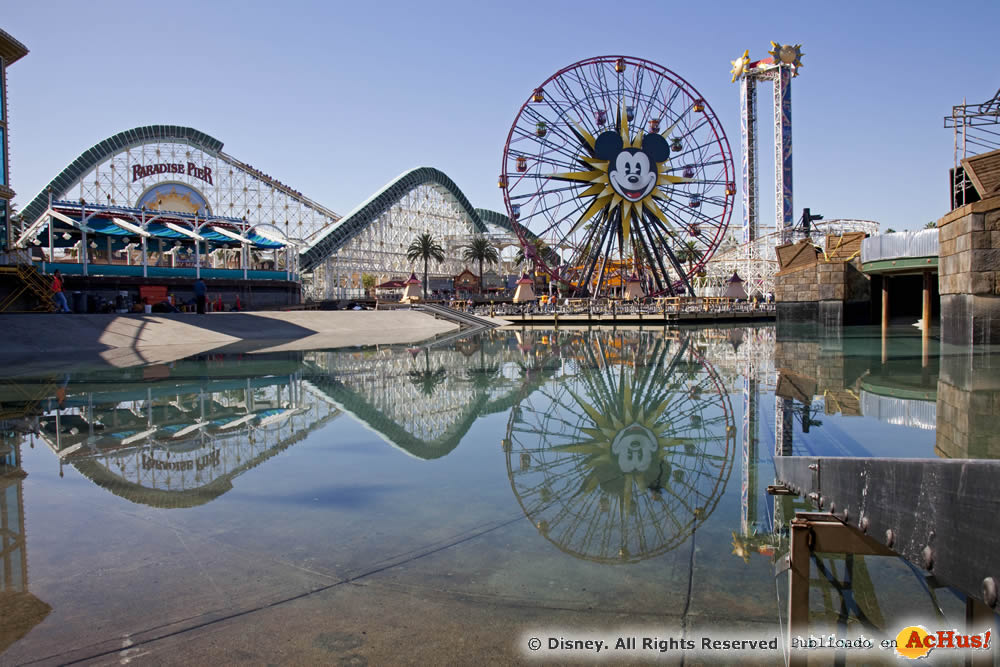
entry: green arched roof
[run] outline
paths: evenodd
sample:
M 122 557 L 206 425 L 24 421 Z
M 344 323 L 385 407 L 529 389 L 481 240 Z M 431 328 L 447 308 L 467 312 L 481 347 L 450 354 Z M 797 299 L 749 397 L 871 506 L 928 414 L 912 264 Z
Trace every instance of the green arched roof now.
M 474 209 L 467 198 L 450 177 L 439 170 L 431 167 L 419 167 L 404 173 L 386 185 L 351 212 L 343 217 L 301 253 L 300 267 L 303 272 L 309 272 L 316 268 L 324 259 L 336 251 L 412 190 L 423 185 L 435 186 L 451 195 L 469 218 L 476 229 L 484 234 L 487 230 L 486 224 L 492 224 L 511 229 L 507 216 L 487 209 Z
M 23 219 L 29 223 L 38 219 L 48 206 L 47 192 L 50 188 L 54 194 L 64 192 L 90 170 L 116 153 L 134 146 L 166 140 L 181 141 L 212 154 L 218 153 L 224 147 L 222 142 L 193 128 L 167 125 L 151 125 L 124 131 L 104 140 L 85 151 L 48 184 L 22 211 Z

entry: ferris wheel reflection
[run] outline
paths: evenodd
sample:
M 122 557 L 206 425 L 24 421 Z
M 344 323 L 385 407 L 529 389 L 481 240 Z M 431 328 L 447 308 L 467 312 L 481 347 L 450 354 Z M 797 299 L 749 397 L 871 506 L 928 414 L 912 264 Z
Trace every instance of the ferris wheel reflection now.
M 511 487 L 523 510 L 541 534 L 561 550 L 581 559 L 604 563 L 637 562 L 678 548 L 714 511 L 732 473 L 736 433 L 727 391 L 715 370 L 700 354 L 685 335 L 673 341 L 639 332 L 618 332 L 585 337 L 563 349 L 564 372 L 517 404 L 510 413 L 504 446 Z

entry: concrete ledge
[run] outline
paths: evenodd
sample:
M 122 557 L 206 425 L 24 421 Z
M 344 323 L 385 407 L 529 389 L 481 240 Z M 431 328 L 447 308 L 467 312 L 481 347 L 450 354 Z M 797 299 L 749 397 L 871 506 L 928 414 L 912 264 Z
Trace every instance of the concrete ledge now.
M 41 314 L 0 314 L 0 329 L 5 334 L 0 351 L 0 361 L 7 369 L 50 360 L 71 359 L 77 362 L 90 360 L 118 366 L 160 362 L 211 351 L 269 352 L 383 344 L 414 343 L 459 329 L 458 325 L 415 311 L 293 311 L 287 312 L 123 315 Z

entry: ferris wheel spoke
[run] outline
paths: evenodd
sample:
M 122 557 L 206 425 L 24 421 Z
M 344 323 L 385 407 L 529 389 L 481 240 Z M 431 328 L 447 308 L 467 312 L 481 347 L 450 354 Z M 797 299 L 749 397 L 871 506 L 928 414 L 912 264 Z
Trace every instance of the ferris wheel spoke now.
M 592 135 L 596 136 L 597 132 L 595 132 L 597 109 L 593 102 L 593 96 L 589 94 L 584 94 L 581 97 L 586 103 L 594 118 L 595 126 L 590 125 L 590 118 L 584 116 L 579 119 L 581 123 Z M 573 95 L 568 85 L 560 78 L 556 79 L 557 85 L 567 99 L 571 99 Z M 581 85 L 581 89 L 584 93 L 588 93 L 586 87 Z
M 575 205 L 567 215 L 557 220 L 551 225 L 541 232 L 536 235 L 542 237 L 551 231 L 555 226 L 563 221 L 565 217 L 573 217 L 582 210 L 590 202 L 583 200 Z M 522 221 L 526 221 L 542 213 L 548 212 L 565 204 L 567 202 L 557 202 L 556 204 L 539 210 L 534 210 L 526 216 L 521 216 L 519 220 L 519 225 Z
M 721 191 L 729 188 L 732 161 L 723 132 L 712 109 L 695 105 L 703 97 L 681 78 L 658 65 L 634 58 L 608 56 L 579 62 L 546 79 L 538 89 L 543 97 L 523 105 L 510 131 L 504 158 L 505 172 L 514 180 L 503 194 L 508 207 L 518 204 L 520 216 L 513 224 L 526 230 L 531 226 L 554 247 L 555 255 L 544 256 L 537 264 L 554 280 L 569 280 L 574 292 L 600 296 L 623 284 L 627 273 L 635 271 L 658 293 L 675 290 L 679 283 L 690 291 L 689 277 L 705 262 L 678 262 L 678 250 L 695 223 L 706 229 L 692 240 L 707 260 L 721 242 L 735 200 Z M 659 175 L 679 175 L 681 171 L 697 170 L 685 183 L 660 183 L 640 198 L 623 190 L 619 182 L 604 175 L 615 159 L 593 165 L 591 138 L 605 132 L 618 132 L 628 147 L 641 137 L 660 135 L 672 149 L 667 158 L 653 166 Z M 580 185 L 568 186 L 549 183 L 559 173 L 573 173 Z M 514 163 L 523 170 L 527 160 L 532 172 L 513 179 Z M 528 234 L 518 231 L 524 243 Z M 552 168 L 552 175 L 540 172 Z
M 698 164 L 703 168 L 711 166 L 720 165 L 724 165 L 726 161 L 724 160 L 718 160 L 716 161 L 702 162 Z M 665 171 L 667 173 L 672 173 L 685 168 L 682 164 L 681 166 L 675 167 L 666 168 Z
M 683 218 L 684 214 L 696 218 L 698 222 L 703 223 L 709 226 L 715 226 L 721 223 L 714 218 L 710 217 L 691 206 L 684 206 L 671 199 L 659 200 L 664 204 L 660 209 L 672 212 L 678 217 Z
M 545 189 L 517 195 L 513 195 L 509 198 L 513 200 L 520 200 L 537 197 L 542 197 L 545 195 L 564 192 L 575 192 L 584 189 L 579 185 L 568 185 L 560 188 L 555 188 Z M 546 179 L 547 181 L 552 179 Z
M 579 155 L 569 148 L 565 147 L 565 143 L 559 144 L 548 141 L 540 141 L 544 138 L 537 135 L 537 128 L 533 130 L 517 127 L 514 132 L 513 136 L 519 137 L 520 139 L 530 141 L 533 147 L 540 146 L 543 150 L 537 154 L 536 160 L 554 153 L 565 157 L 574 168 L 578 168 L 579 164 Z M 509 156 L 504 164 L 510 164 Z M 546 124 L 546 136 L 548 133 L 548 124 Z M 527 151 L 522 151 L 523 156 L 527 154 Z M 574 147 L 578 142 L 571 142 Z
M 561 114 L 557 120 L 553 121 L 543 116 L 535 109 L 529 106 L 525 108 L 525 112 L 529 120 L 533 119 L 538 123 L 545 123 L 546 132 L 551 131 L 563 138 L 568 145 L 582 147 L 579 138 L 571 133 L 567 133 L 562 124 L 568 121 Z M 552 109 L 551 102 L 545 101 Z M 577 157 L 573 154 L 570 155 Z

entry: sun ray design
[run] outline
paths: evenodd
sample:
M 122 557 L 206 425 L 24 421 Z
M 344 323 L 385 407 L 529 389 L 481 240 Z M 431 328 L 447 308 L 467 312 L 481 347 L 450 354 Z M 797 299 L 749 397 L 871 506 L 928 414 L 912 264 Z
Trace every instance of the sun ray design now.
M 590 338 L 560 337 L 560 358 L 578 360 L 580 371 L 561 377 L 546 389 L 524 399 L 512 412 L 505 447 L 512 486 L 525 512 L 540 533 L 563 550 L 578 557 L 605 563 L 635 562 L 676 548 L 712 514 L 725 489 L 732 467 L 734 449 L 728 399 L 716 375 L 687 339 L 669 342 L 654 336 L 632 332 Z
M 581 61 L 553 76 L 534 89 L 510 128 L 498 184 L 520 242 L 527 249 L 537 236 L 545 239 L 547 250 L 533 258 L 533 268 L 549 278 L 562 295 L 593 298 L 607 296 L 631 299 L 682 293 L 694 295 L 702 268 L 725 238 L 737 191 L 730 147 L 714 112 L 699 92 L 673 72 L 643 59 L 608 56 Z
M 640 127 L 634 127 L 629 120 L 635 111 L 620 99 L 616 115 L 615 128 L 595 137 L 579 123 L 573 121 L 571 130 L 579 142 L 579 162 L 592 168 L 575 171 L 566 171 L 553 174 L 551 179 L 588 184 L 576 197 L 591 200 L 569 229 L 569 233 L 575 232 L 590 221 L 597 219 L 620 227 L 599 236 L 600 247 L 591 249 L 594 254 L 611 257 L 616 239 L 620 238 L 617 249 L 620 260 L 629 256 L 637 244 L 637 229 L 647 213 L 673 232 L 674 226 L 668 216 L 654 200 L 668 201 L 671 197 L 660 188 L 696 182 L 693 178 L 673 175 L 661 167 L 669 160 L 668 135 L 676 129 L 680 119 L 671 124 L 665 132 L 648 134 Z

